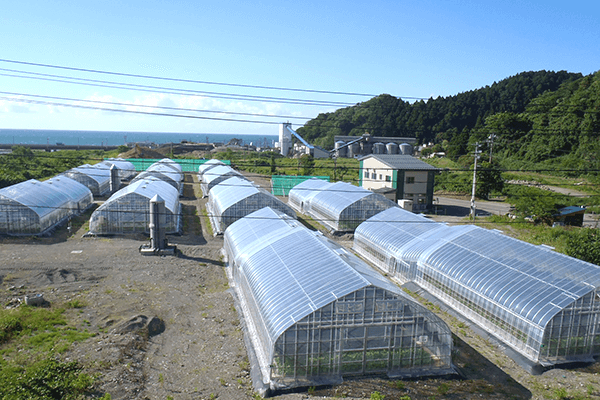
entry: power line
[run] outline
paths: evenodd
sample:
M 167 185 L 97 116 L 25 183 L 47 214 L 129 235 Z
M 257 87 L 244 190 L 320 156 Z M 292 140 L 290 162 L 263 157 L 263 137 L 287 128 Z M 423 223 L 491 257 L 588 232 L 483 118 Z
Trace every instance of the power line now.
M 344 107 L 353 105 L 356 103 L 331 102 L 333 101 L 296 99 L 260 96 L 200 91 L 188 89 L 182 89 L 154 86 L 123 83 L 80 78 L 59 76 L 27 72 L 18 72 L 24 74 L 39 75 L 37 76 L 24 76 L 4 73 L 0 73 L 0 76 L 48 81 L 73 84 L 87 86 L 129 90 L 158 93 L 181 95 L 193 95 L 210 98 L 264 102 L 268 102 L 314 106 L 331 106 Z M 42 77 L 44 76 L 54 76 L 52 77 Z
M 254 85 L 230 83 L 173 78 L 153 76 L 149 75 L 135 74 L 117 72 L 93 69 L 89 69 L 72 67 L 21 61 L 4 59 L 0 59 L 0 62 L 2 62 L 40 67 L 59 69 L 82 72 L 102 74 L 118 76 L 139 78 L 177 82 L 202 84 L 224 86 L 271 90 L 286 91 L 324 94 L 345 95 L 369 97 L 374 97 L 378 95 L 360 93 L 320 90 L 310 89 L 292 88 L 258 85 Z M 419 97 L 404 97 L 412 99 L 422 99 Z
M 267 114 L 249 113 L 234 112 L 230 111 L 194 109 L 188 108 L 172 107 L 152 105 L 147 105 L 128 103 L 112 102 L 96 100 L 90 100 L 70 98 L 66 97 L 50 96 L 31 94 L 0 91 L 0 94 L 3 94 L 17 96 L 24 96 L 48 99 L 69 101 L 112 105 L 149 108 L 164 109 L 168 110 L 185 111 L 228 114 L 237 115 L 254 116 L 291 119 L 304 119 L 308 120 L 313 118 L 312 117 L 292 116 Z

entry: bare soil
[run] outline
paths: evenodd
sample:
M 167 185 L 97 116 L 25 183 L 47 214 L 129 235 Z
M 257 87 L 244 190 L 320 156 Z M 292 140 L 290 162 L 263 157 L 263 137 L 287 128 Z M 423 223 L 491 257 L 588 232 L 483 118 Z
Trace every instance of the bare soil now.
M 249 376 L 249 364 L 238 317 L 221 258 L 222 238 L 210 235 L 202 211 L 205 201 L 199 198 L 199 185 L 187 175 L 183 201 L 184 235 L 168 237 L 170 242 L 177 245 L 177 256 L 143 256 L 137 249 L 149 239 L 143 236 L 83 237 L 90 212 L 73 221 L 73 234 L 69 235 L 66 227 L 58 228 L 50 238 L 0 238 L 0 300 L 3 305 L 12 304 L 25 295 L 40 293 L 55 307 L 75 299 L 84 304 L 84 308 L 68 309 L 68 317 L 76 327 L 97 333 L 95 337 L 77 344 L 60 357 L 81 362 L 89 373 L 99 373 L 95 391 L 88 396 L 94 399 L 110 392 L 112 399 L 251 399 L 255 396 Z M 394 381 L 381 377 L 350 379 L 335 387 L 319 387 L 281 394 L 276 397 L 286 400 L 321 398 L 344 398 L 367 399 L 377 390 L 388 399 L 525 399 L 564 398 L 600 398 L 600 364 L 582 365 L 567 369 L 555 369 L 538 376 L 531 376 L 505 355 L 500 344 L 479 337 L 469 327 L 469 323 L 459 320 L 430 303 L 423 302 L 438 313 L 451 327 L 456 336 L 453 360 L 459 373 L 452 377 Z M 142 329 L 132 329 L 142 317 L 159 317 L 164 323 L 164 332 L 152 335 Z M 339 237 L 343 245 L 351 245 L 351 237 Z M 268 189 L 268 181 L 258 183 Z

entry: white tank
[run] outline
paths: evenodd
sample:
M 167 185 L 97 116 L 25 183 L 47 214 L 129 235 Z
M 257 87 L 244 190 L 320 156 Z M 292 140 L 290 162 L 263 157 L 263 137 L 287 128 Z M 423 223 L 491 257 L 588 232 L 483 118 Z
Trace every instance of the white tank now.
M 400 154 L 405 155 L 412 155 L 413 153 L 413 148 L 410 144 L 406 143 L 402 143 L 399 147 Z
M 397 144 L 392 142 L 391 142 L 386 145 L 387 154 L 398 154 L 399 148 Z
M 386 148 L 384 144 L 380 142 L 376 142 L 378 143 L 373 144 L 373 154 L 385 154 L 385 152 Z
M 340 141 L 335 142 L 335 148 L 337 155 L 337 157 L 346 157 L 347 155 L 347 148 L 345 147 L 340 149 L 340 147 L 346 144 L 345 142 L 340 140 Z

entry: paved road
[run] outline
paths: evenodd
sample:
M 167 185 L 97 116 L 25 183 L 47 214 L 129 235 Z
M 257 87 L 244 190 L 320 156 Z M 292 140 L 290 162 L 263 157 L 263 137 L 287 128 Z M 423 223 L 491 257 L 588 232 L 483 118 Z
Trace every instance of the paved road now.
M 433 219 L 442 222 L 460 222 L 465 223 L 464 218 L 470 215 L 470 201 L 445 197 L 438 196 L 434 197 L 437 208 L 437 216 L 432 216 Z M 507 203 L 495 201 L 476 201 L 476 216 L 483 217 L 493 215 L 504 215 L 509 212 L 511 205 Z M 584 216 L 583 226 L 596 228 L 600 226 L 597 215 L 586 213 Z
M 457 199 L 446 197 L 441 197 L 437 196 L 433 198 L 436 199 L 435 203 L 438 207 L 438 214 L 459 217 L 467 217 L 470 213 L 470 201 Z M 508 213 L 511 206 L 510 204 L 496 201 L 475 201 L 476 209 L 476 216 L 504 215 Z

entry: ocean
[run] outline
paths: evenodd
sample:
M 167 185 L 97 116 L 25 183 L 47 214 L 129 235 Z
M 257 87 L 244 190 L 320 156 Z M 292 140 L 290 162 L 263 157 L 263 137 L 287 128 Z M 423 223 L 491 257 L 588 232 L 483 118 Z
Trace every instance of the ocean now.
M 67 145 L 83 145 L 116 146 L 134 142 L 152 142 L 157 144 L 170 143 L 179 143 L 183 141 L 203 143 L 225 143 L 234 138 L 242 140 L 242 144 L 251 144 L 262 147 L 271 146 L 278 140 L 278 135 L 254 135 L 174 133 L 154 132 L 129 132 L 107 131 L 85 131 L 51 130 L 5 129 L 0 129 L 0 144 L 19 144 L 23 145 L 32 144 L 53 144 L 61 143 Z

